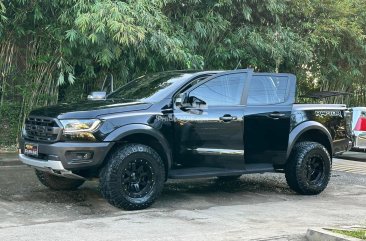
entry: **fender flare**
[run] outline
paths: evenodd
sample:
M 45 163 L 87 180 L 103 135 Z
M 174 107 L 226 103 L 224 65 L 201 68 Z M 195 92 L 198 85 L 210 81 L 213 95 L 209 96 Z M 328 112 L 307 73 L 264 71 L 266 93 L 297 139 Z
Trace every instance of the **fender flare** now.
M 154 138 L 157 139 L 160 144 L 163 148 L 165 153 L 166 153 L 167 163 L 167 170 L 170 170 L 172 163 L 172 152 L 170 146 L 167 141 L 165 137 L 158 131 L 152 127 L 148 125 L 142 124 L 129 124 L 118 128 L 109 134 L 104 140 L 104 141 L 111 142 L 116 142 L 130 135 L 135 134 L 144 134 L 149 135 Z
M 312 130 L 318 130 L 325 134 L 327 137 L 331 147 L 331 151 L 330 155 L 331 157 L 334 151 L 333 148 L 333 141 L 330 133 L 326 127 L 320 123 L 315 121 L 307 121 L 300 124 L 294 128 L 291 132 L 289 136 L 289 140 L 288 145 L 286 160 L 287 160 L 291 153 L 293 147 L 301 135 L 307 131 Z

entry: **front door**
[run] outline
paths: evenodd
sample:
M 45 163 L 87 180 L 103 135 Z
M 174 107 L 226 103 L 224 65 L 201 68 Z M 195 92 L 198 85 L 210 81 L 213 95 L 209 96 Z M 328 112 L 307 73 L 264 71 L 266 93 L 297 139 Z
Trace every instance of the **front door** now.
M 244 130 L 245 134 L 244 145 L 246 163 L 284 163 L 286 158 L 290 128 L 290 124 L 292 108 L 294 101 L 295 85 L 295 76 L 287 74 L 258 74 L 253 75 L 250 81 L 248 95 L 246 103 L 244 124 L 245 128 Z
M 175 108 L 174 113 L 174 133 L 177 147 L 175 159 L 185 166 L 205 167 L 209 166 L 214 167 L 243 167 L 244 163 L 244 120 L 243 91 L 246 87 L 251 73 L 247 71 L 237 71 L 233 72 L 217 75 L 206 80 L 190 88 L 186 92 L 190 99 L 196 99 L 201 101 L 199 105 L 192 104 L 191 106 L 182 108 Z

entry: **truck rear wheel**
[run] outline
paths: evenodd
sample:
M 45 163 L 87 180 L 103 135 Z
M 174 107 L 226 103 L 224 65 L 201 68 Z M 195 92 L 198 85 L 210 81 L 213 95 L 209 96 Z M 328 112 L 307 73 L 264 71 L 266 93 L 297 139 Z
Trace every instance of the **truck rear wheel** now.
M 84 180 L 66 178 L 57 176 L 43 171 L 37 170 L 35 170 L 36 175 L 39 181 L 45 186 L 51 188 L 49 189 L 58 190 L 75 190 L 85 182 Z
M 307 195 L 315 195 L 320 193 L 327 187 L 331 174 L 331 159 L 329 154 L 327 150 L 324 146 L 319 143 L 313 142 L 301 142 L 296 144 L 293 150 L 289 159 L 285 170 L 285 174 L 287 182 L 291 189 L 300 194 Z
M 155 150 L 148 146 L 140 144 L 127 144 L 120 147 L 109 156 L 106 164 L 100 172 L 100 189 L 103 197 L 106 198 L 109 203 L 119 208 L 130 210 L 144 209 L 153 204 L 153 203 L 162 191 L 165 180 L 165 168 L 162 159 Z

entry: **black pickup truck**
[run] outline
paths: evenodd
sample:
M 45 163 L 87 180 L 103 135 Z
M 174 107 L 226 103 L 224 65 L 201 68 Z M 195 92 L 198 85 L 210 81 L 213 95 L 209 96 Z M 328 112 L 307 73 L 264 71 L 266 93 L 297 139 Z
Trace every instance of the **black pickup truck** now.
M 229 71 L 171 71 L 147 75 L 130 82 L 111 93 L 91 96 L 91 100 L 75 104 L 64 104 L 33 110 L 25 121 L 20 144 L 20 158 L 22 162 L 36 169 L 36 174 L 41 183 L 52 189 L 59 190 L 75 189 L 89 178 L 99 177 L 101 194 L 114 206 L 130 210 L 146 208 L 154 202 L 163 189 L 164 182 L 168 179 L 176 179 L 217 177 L 223 179 L 234 179 L 248 173 L 283 172 L 290 188 L 300 194 L 313 195 L 322 192 L 329 182 L 333 156 L 349 149 L 351 145 L 350 117 L 345 105 L 320 105 L 295 104 L 296 78 L 291 74 L 265 73 L 256 73 L 249 69 Z

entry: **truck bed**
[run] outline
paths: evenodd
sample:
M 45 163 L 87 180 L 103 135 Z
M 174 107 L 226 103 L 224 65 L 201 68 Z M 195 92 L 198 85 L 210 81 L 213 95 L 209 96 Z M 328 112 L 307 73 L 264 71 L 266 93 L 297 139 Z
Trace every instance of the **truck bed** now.
M 292 111 L 292 119 L 291 128 L 292 130 L 302 123 L 311 121 L 319 123 L 325 127 L 328 131 L 332 139 L 334 148 L 334 154 L 341 153 L 349 150 L 352 144 L 350 140 L 353 138 L 349 135 L 352 133 L 352 129 L 351 125 L 352 121 L 352 117 L 351 113 L 344 104 L 294 104 Z

